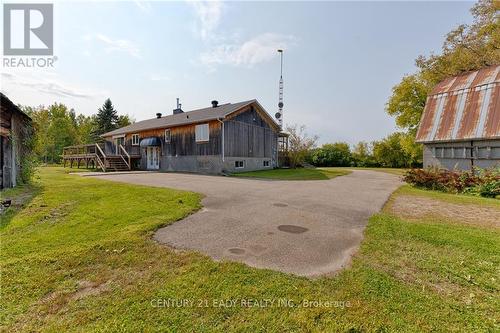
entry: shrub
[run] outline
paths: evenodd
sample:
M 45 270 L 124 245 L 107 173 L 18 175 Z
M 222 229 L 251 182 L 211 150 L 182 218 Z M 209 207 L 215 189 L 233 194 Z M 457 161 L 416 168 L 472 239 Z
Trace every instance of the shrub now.
M 320 148 L 314 150 L 311 155 L 311 161 L 315 166 L 326 167 L 347 166 L 351 166 L 351 154 L 349 145 L 347 143 L 340 142 L 336 143 L 330 144 L 325 144 Z
M 453 193 L 463 193 L 483 196 L 486 197 L 495 197 L 500 194 L 500 169 L 482 170 L 476 169 L 472 171 L 466 171 L 448 170 L 436 168 L 430 168 L 426 169 L 414 169 L 407 171 L 403 178 L 404 181 L 414 186 L 427 189 Z

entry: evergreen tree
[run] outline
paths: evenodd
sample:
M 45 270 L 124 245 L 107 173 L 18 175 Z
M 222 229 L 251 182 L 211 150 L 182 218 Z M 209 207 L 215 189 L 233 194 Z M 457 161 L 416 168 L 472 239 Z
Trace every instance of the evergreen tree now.
M 108 97 L 103 105 L 98 111 L 96 118 L 96 124 L 95 129 L 93 133 L 95 139 L 98 139 L 100 135 L 118 128 L 119 117 L 110 99 Z

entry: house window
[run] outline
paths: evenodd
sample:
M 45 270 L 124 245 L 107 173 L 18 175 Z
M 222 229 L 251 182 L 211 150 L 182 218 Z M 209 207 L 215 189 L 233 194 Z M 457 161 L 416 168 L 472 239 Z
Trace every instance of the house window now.
M 166 129 L 164 133 L 164 139 L 166 143 L 170 143 L 171 139 L 171 133 L 170 129 Z
M 268 160 L 264 160 L 263 163 L 264 168 L 265 167 L 269 167 L 270 165 L 270 161 Z
M 195 126 L 195 141 L 198 142 L 204 142 L 209 141 L 209 124 L 201 124 Z
M 244 168 L 244 161 L 240 160 L 242 161 L 235 161 L 235 168 Z
M 139 145 L 139 134 L 132 134 L 132 145 L 135 146 Z

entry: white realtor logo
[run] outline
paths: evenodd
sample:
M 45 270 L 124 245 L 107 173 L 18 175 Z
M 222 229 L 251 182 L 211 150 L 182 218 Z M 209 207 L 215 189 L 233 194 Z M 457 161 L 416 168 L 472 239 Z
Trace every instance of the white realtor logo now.
M 4 34 L 4 55 L 10 56 L 31 55 L 36 55 L 40 56 L 47 55 L 53 55 L 53 4 L 4 4 L 3 8 Z

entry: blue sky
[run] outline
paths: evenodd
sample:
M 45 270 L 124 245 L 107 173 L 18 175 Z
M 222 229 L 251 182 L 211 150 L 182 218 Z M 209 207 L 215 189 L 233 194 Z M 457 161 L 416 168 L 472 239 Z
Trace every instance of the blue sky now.
M 185 110 L 209 106 L 211 100 L 216 99 L 221 103 L 238 101 L 256 98 L 272 115 L 276 112 L 279 72 L 278 48 L 284 48 L 285 109 L 284 122 L 305 124 L 309 133 L 319 135 L 321 143 L 340 141 L 355 142 L 379 139 L 395 130 L 394 120 L 385 114 L 384 108 L 393 87 L 403 75 L 415 71 L 414 60 L 418 55 L 439 52 L 446 33 L 461 23 L 471 23 L 469 10 L 473 2 L 164 2 L 54 2 L 55 54 L 58 58 L 54 69 L 25 70 L 2 68 L 2 89 L 16 104 L 35 105 L 61 102 L 88 116 L 96 111 L 109 96 L 120 113 L 128 114 L 136 120 L 152 118 L 157 111 L 169 115 L 175 106 L 175 98 L 180 97 Z

